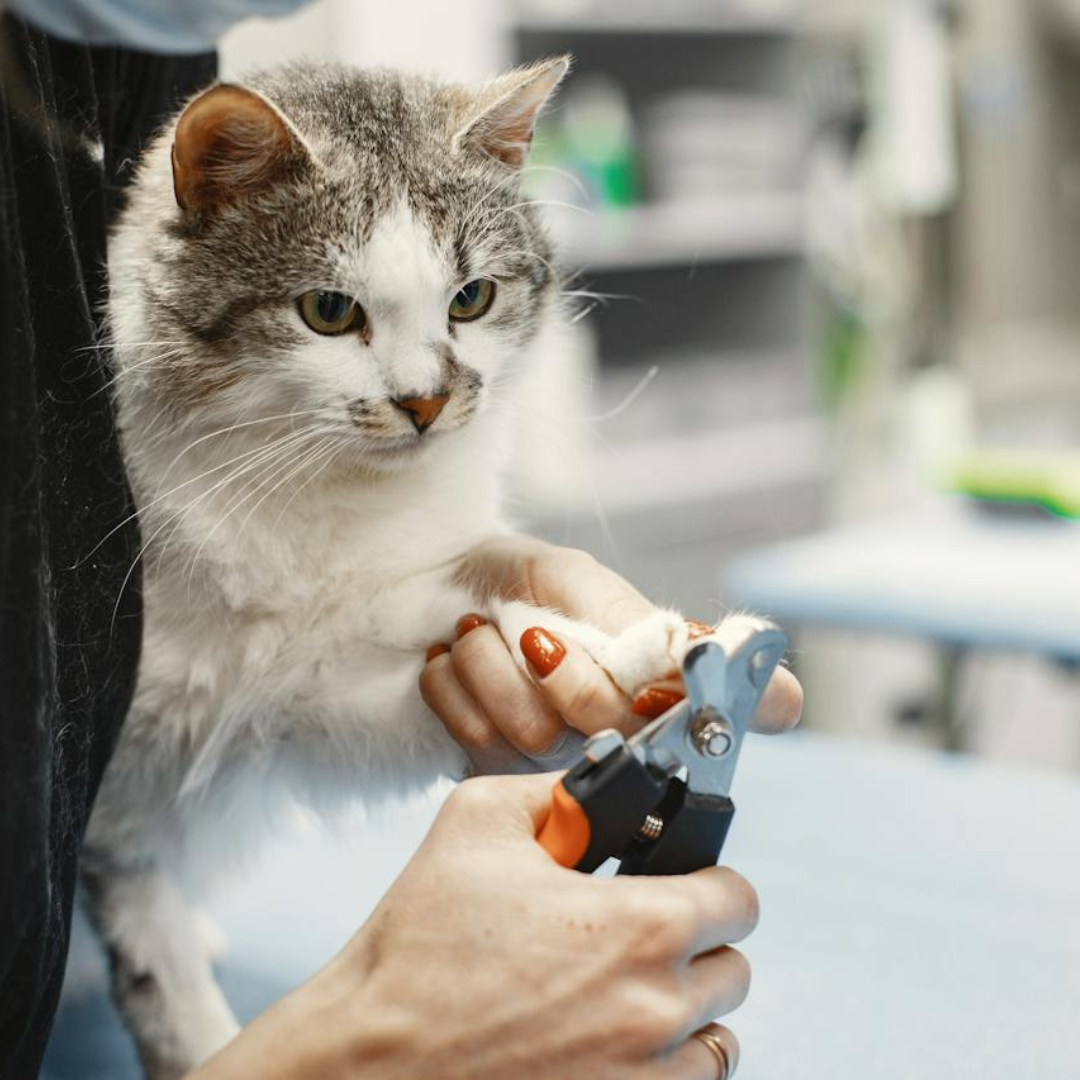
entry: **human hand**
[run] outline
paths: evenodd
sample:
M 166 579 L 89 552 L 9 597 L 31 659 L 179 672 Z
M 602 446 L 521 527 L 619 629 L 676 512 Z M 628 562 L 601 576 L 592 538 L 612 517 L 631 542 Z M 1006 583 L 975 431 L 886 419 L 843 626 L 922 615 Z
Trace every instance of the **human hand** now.
M 681 877 L 596 878 L 562 868 L 536 843 L 535 836 L 547 813 L 553 776 L 479 778 L 464 782 L 450 797 L 416 855 L 369 919 L 337 958 L 310 982 L 262 1016 L 190 1080 L 328 1078 L 470 1077 L 474 1080 L 560 1080 L 568 1076 L 646 1080 L 714 1080 L 721 1075 L 717 1057 L 692 1034 L 707 1022 L 738 1007 L 750 983 L 747 961 L 729 945 L 746 937 L 757 921 L 757 897 L 749 883 L 728 868 L 711 868 Z M 716 1026 L 716 1030 L 733 1073 L 739 1046 L 729 1030 Z
M 567 736 L 573 731 L 589 735 L 610 727 L 629 734 L 676 703 L 684 693 L 679 676 L 649 686 L 631 700 L 607 675 L 581 645 L 542 626 L 529 629 L 522 639 L 522 649 L 530 668 L 528 676 L 518 667 L 499 632 L 477 615 L 466 615 L 458 625 L 458 641 L 436 645 L 430 652 L 419 682 L 424 700 L 469 755 L 478 771 L 521 771 L 567 765 L 578 744 Z M 474 549 L 465 565 L 465 583 L 476 596 L 518 600 L 540 607 L 558 610 L 614 635 L 654 613 L 657 609 L 629 583 L 585 553 L 514 535 L 496 538 Z M 754 730 L 771 733 L 787 730 L 800 719 L 803 692 L 790 670 L 776 669 L 754 719 Z

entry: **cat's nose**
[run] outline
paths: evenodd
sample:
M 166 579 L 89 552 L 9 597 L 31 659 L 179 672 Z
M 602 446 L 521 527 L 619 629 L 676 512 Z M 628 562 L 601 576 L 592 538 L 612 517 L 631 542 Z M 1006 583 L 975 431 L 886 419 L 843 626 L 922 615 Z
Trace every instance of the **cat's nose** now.
M 419 433 L 422 433 L 433 424 L 449 400 L 449 394 L 426 397 L 413 397 L 405 399 L 393 399 L 394 404 L 407 413 Z

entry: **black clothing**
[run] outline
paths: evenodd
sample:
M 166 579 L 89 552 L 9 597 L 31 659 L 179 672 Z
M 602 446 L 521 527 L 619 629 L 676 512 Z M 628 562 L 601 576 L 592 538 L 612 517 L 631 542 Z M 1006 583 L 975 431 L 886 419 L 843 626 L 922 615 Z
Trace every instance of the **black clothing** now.
M 139 149 L 177 103 L 216 75 L 216 55 L 169 57 L 59 42 L 8 16 L 0 23 L 0 1078 L 35 1077 L 55 1010 L 67 951 L 78 851 L 96 790 L 131 698 L 140 645 L 141 623 L 138 571 L 120 588 L 139 551 L 139 537 L 120 457 L 109 392 L 106 354 L 94 348 L 105 287 L 103 271 L 106 230 L 119 205 L 121 186 Z

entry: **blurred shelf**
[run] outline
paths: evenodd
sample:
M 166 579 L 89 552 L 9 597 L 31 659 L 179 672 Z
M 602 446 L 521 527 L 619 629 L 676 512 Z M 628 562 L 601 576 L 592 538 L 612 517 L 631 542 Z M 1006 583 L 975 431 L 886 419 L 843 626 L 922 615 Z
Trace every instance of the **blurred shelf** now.
M 592 430 L 608 446 L 638 443 L 646 431 L 654 441 L 691 432 L 740 430 L 751 418 L 756 424 L 814 415 L 817 403 L 811 356 L 801 349 L 721 349 L 716 347 L 700 351 L 668 350 L 629 364 L 624 360 L 603 367 L 595 384 Z
M 704 34 L 750 36 L 775 36 L 793 34 L 797 29 L 796 12 L 779 7 L 773 12 L 752 10 L 750 5 L 722 4 L 716 3 L 707 8 L 703 5 L 697 8 L 639 7 L 628 10 L 625 5 L 617 10 L 594 9 L 562 12 L 526 7 L 516 21 L 516 28 L 522 32 L 552 34 L 558 33 L 599 34 Z
M 747 495 L 762 496 L 779 489 L 820 484 L 829 474 L 827 423 L 819 416 L 797 416 L 762 422 L 648 438 L 644 437 L 633 443 L 598 447 L 590 456 L 586 469 L 589 480 L 575 491 L 563 490 L 557 505 L 532 504 L 528 509 L 532 517 L 594 517 L 599 509 L 607 518 L 647 513 L 660 529 L 665 529 L 663 512 L 673 508 L 710 504 L 715 506 Z
M 647 204 L 623 210 L 594 213 L 570 209 L 550 208 L 547 216 L 567 262 L 585 269 L 599 271 L 643 269 L 708 262 L 800 256 L 803 251 L 803 220 L 801 195 L 790 193 L 743 194 L 703 201 Z
M 820 480 L 827 470 L 827 430 L 823 419 L 815 416 L 784 419 L 641 441 L 600 451 L 595 458 L 595 477 L 606 510 L 612 513 L 701 501 L 719 501 L 745 492 Z

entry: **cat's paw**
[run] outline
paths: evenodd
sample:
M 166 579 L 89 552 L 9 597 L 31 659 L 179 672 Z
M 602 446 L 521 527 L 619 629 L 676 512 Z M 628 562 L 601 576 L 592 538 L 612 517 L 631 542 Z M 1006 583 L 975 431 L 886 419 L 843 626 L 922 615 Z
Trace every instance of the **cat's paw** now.
M 675 611 L 661 609 L 606 640 L 594 656 L 616 684 L 631 698 L 635 698 L 650 685 L 679 679 L 685 655 L 692 644 L 706 637 L 716 641 L 730 653 L 750 635 L 771 625 L 767 620 L 745 614 L 732 614 L 713 626 L 686 619 Z
M 658 609 L 614 636 L 557 612 L 515 601 L 497 604 L 491 613 L 504 639 L 521 666 L 526 666 L 519 645 L 521 634 L 530 627 L 539 626 L 582 646 L 627 696 L 634 700 L 647 686 L 678 679 L 687 649 L 695 641 L 705 636 L 713 637 L 730 652 L 751 633 L 771 625 L 767 620 L 744 614 L 733 614 L 713 627 L 687 619 L 674 610 Z
M 593 652 L 594 657 L 616 685 L 633 699 L 648 685 L 678 677 L 682 662 L 691 638 L 691 629 L 685 619 L 675 611 L 659 609 L 650 615 L 626 628 L 617 635 L 606 638 L 598 650 Z

